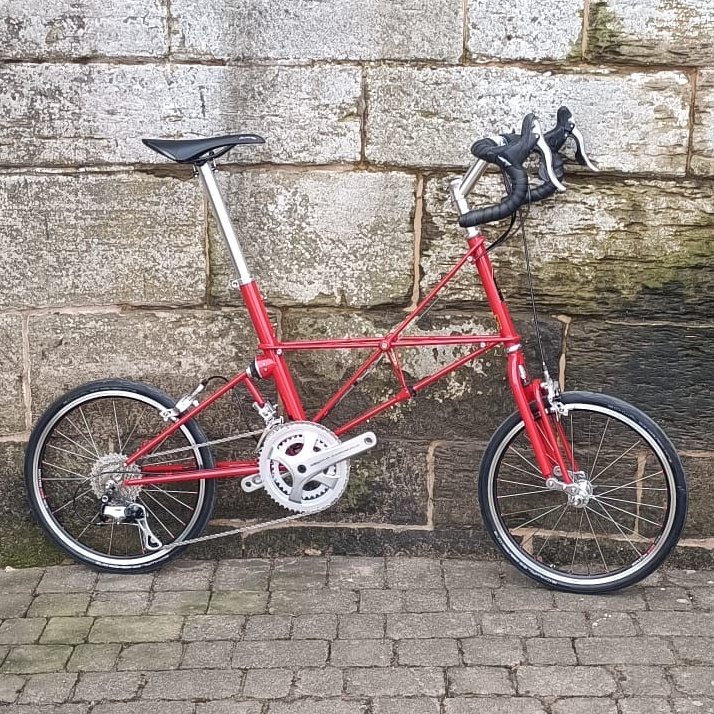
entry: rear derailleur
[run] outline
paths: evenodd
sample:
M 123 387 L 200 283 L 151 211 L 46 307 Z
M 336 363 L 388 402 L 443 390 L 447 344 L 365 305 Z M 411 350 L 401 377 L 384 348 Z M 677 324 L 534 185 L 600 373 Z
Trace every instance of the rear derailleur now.
M 163 543 L 152 531 L 147 520 L 145 506 L 135 502 L 112 503 L 113 499 L 112 489 L 110 485 L 102 497 L 99 517 L 101 522 L 106 523 L 110 521 L 116 523 L 131 524 L 136 525 L 139 531 L 143 549 L 152 552 L 163 548 Z

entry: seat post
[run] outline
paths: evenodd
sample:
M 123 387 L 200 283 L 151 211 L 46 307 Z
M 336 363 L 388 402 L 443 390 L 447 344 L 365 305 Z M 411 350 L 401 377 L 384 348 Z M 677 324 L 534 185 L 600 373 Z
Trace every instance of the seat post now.
M 222 196 L 214 176 L 215 168 L 212 162 L 205 162 L 197 166 L 203 189 L 209 200 L 214 215 L 219 225 L 224 238 L 228 246 L 230 254 L 238 275 L 240 285 L 245 285 L 253 281 L 245 260 Z

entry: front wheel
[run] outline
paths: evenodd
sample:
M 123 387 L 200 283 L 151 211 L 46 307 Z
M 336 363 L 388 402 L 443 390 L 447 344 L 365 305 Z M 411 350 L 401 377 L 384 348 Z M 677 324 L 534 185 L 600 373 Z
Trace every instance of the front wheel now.
M 159 413 L 175 403 L 170 397 L 149 385 L 122 380 L 104 380 L 83 385 L 59 398 L 42 416 L 32 432 L 25 457 L 25 481 L 30 504 L 35 517 L 53 541 L 73 558 L 94 568 L 110 572 L 141 572 L 158 567 L 180 553 L 181 546 L 169 550 L 148 548 L 136 523 L 103 517 L 100 499 L 106 491 L 108 479 L 115 483 L 117 501 L 123 504 L 136 504 L 142 508 L 150 531 L 165 546 L 198 536 L 206 526 L 215 502 L 215 483 L 211 480 L 193 480 L 145 486 L 123 486 L 123 478 L 140 476 L 142 466 L 155 465 L 195 468 L 213 468 L 213 459 L 207 447 L 202 446 L 207 440 L 199 425 L 191 420 L 133 466 L 124 467 L 126 457 L 168 426 Z
M 524 573 L 542 583 L 559 590 L 582 593 L 608 592 L 632 585 L 653 572 L 663 562 L 682 534 L 687 508 L 687 487 L 681 460 L 663 431 L 647 415 L 621 400 L 604 395 L 585 392 L 571 392 L 562 394 L 561 433 L 568 442 L 576 465 L 570 477 L 579 484 L 579 498 L 570 498 L 566 492 L 548 489 L 534 459 L 521 414 L 515 413 L 496 430 L 483 456 L 479 482 L 479 498 L 484 524 L 505 556 Z M 542 418 L 534 408 L 536 423 Z

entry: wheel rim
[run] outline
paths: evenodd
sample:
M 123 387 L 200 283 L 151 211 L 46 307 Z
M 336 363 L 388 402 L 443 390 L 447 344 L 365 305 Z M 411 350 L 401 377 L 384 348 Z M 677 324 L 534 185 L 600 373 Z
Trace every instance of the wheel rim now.
M 150 552 L 143 549 L 137 526 L 130 524 L 98 524 L 99 502 L 89 475 L 99 458 L 115 453 L 129 454 L 143 441 L 153 436 L 167 426 L 158 414 L 166 406 L 148 395 L 117 389 L 86 394 L 66 405 L 53 416 L 40 435 L 32 466 L 32 488 L 43 522 L 61 544 L 77 555 L 102 565 L 129 567 L 141 566 L 166 557 L 167 551 Z M 137 502 L 145 506 L 149 526 L 165 545 L 187 537 L 200 519 L 205 498 L 205 480 L 143 487 L 136 497 Z M 185 424 L 152 454 L 142 460 L 140 464 L 190 464 L 201 468 L 204 463 L 196 441 Z M 172 448 L 194 447 L 172 455 L 159 456 Z
M 567 414 L 563 418 L 566 437 L 572 445 L 575 457 L 591 484 L 593 495 L 584 508 L 575 508 L 564 493 L 547 489 L 532 456 L 522 422 L 517 423 L 497 447 L 488 475 L 488 505 L 499 541 L 512 559 L 545 580 L 571 586 L 605 586 L 622 580 L 649 567 L 665 547 L 675 519 L 677 493 L 673 469 L 656 439 L 634 420 L 611 408 L 583 402 L 566 403 Z

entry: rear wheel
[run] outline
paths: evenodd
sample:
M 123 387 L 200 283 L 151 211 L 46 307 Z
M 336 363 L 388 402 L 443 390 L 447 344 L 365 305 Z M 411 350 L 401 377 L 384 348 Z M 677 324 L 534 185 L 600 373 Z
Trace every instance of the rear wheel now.
M 121 380 L 104 380 L 84 385 L 63 395 L 43 415 L 34 429 L 26 452 L 25 479 L 30 504 L 36 518 L 53 541 L 73 558 L 94 568 L 112 572 L 139 572 L 155 568 L 178 555 L 182 547 L 166 551 L 147 548 L 136 523 L 101 519 L 100 500 L 109 478 L 116 483 L 116 501 L 141 505 L 144 509 L 148 526 L 164 546 L 200 535 L 210 518 L 215 500 L 215 483 L 208 479 L 139 487 L 123 487 L 122 479 L 138 476 L 142 466 L 154 464 L 207 468 L 214 467 L 209 449 L 199 446 L 208 440 L 196 421 L 189 421 L 151 453 L 130 467 L 124 467 L 125 458 L 168 426 L 159 413 L 175 403 L 169 396 L 148 385 Z
M 570 498 L 566 492 L 548 489 L 533 457 L 522 419 L 517 412 L 506 420 L 492 437 L 483 458 L 479 482 L 479 498 L 485 526 L 508 559 L 527 575 L 549 586 L 566 591 L 586 593 L 603 592 L 624 588 L 646 577 L 663 562 L 680 537 L 687 511 L 686 481 L 681 461 L 663 431 L 641 411 L 616 398 L 585 392 L 574 392 L 561 395 L 565 413 L 559 417 L 579 470 L 570 474 L 579 485 L 579 498 Z

